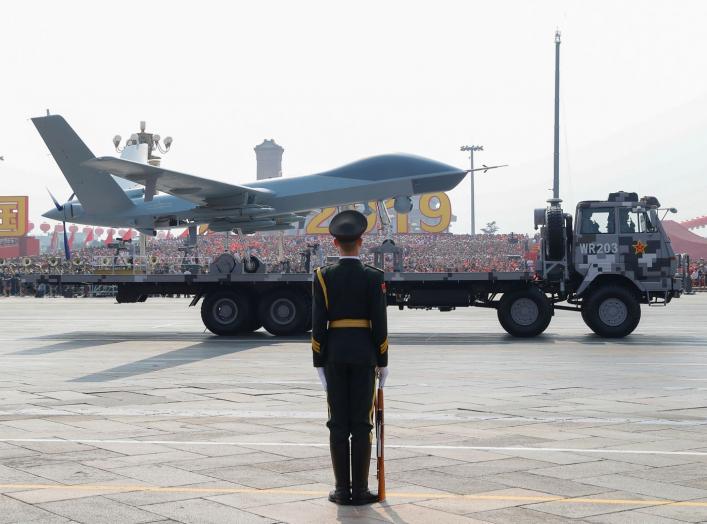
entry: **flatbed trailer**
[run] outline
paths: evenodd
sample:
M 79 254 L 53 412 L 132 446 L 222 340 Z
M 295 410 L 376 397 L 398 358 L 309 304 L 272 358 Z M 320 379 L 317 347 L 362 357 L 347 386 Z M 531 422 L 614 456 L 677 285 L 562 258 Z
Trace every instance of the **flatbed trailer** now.
M 556 309 L 576 311 L 591 330 L 603 337 L 622 337 L 632 333 L 641 320 L 641 305 L 664 306 L 681 296 L 685 274 L 678 274 L 678 261 L 658 215 L 659 203 L 655 197 L 638 198 L 637 194 L 620 191 L 609 195 L 607 201 L 584 201 L 577 204 L 576 221 L 556 204 L 535 211 L 535 226 L 540 228 L 540 243 L 536 270 L 531 272 L 385 272 L 388 305 L 404 308 L 451 310 L 460 307 L 478 306 L 496 309 L 499 321 L 508 334 L 519 337 L 535 337 L 547 328 Z M 26 277 L 29 283 L 59 286 L 116 286 L 118 303 L 142 302 L 153 296 L 180 294 L 193 296 L 192 307 L 202 299 L 201 316 L 206 327 L 217 335 L 235 335 L 263 328 L 275 335 L 290 335 L 309 331 L 311 327 L 311 305 L 312 273 L 265 273 L 263 268 L 246 260 L 236 261 L 230 254 L 222 254 L 206 274 L 37 274 Z
M 196 305 L 202 298 L 201 313 L 206 328 L 219 335 L 235 335 L 255 330 L 263 326 L 274 335 L 288 335 L 307 332 L 311 326 L 311 292 L 313 275 L 308 273 L 268 273 L 146 274 L 30 274 L 25 277 L 27 282 L 36 286 L 42 284 L 64 288 L 74 286 L 115 286 L 117 303 L 130 303 L 143 302 L 152 296 L 165 296 L 179 294 L 194 296 L 190 306 Z M 492 272 L 385 272 L 388 305 L 404 308 L 451 310 L 460 307 L 478 306 L 499 308 L 499 302 L 494 298 L 500 294 L 536 288 L 539 282 L 532 272 Z M 547 323 L 553 311 L 547 307 Z

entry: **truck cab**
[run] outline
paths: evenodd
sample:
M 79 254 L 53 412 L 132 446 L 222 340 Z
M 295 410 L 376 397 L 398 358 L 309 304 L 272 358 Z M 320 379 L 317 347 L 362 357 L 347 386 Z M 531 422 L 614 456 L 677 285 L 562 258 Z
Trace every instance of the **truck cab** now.
M 636 194 L 621 191 L 610 195 L 606 202 L 588 201 L 580 202 L 577 207 L 574 229 L 573 269 L 584 278 L 576 293 L 581 296 L 594 281 L 608 275 L 620 276 L 637 288 L 646 299 L 669 301 L 679 289 L 679 282 L 674 278 L 677 271 L 677 261 L 669 239 L 663 228 L 658 215 L 659 201 L 654 197 L 644 197 L 639 200 Z
M 619 191 L 610 194 L 606 201 L 583 201 L 578 203 L 574 220 L 556 205 L 547 208 L 541 218 L 542 232 L 541 262 L 538 266 L 539 277 L 558 288 L 557 299 L 564 299 L 580 309 L 584 320 L 591 329 L 602 336 L 614 337 L 625 336 L 634 330 L 640 319 L 640 304 L 663 305 L 682 293 L 682 282 L 677 276 L 677 259 L 658 215 L 660 205 L 656 197 L 648 196 L 639 198 L 637 193 Z M 540 214 L 536 211 L 536 226 Z

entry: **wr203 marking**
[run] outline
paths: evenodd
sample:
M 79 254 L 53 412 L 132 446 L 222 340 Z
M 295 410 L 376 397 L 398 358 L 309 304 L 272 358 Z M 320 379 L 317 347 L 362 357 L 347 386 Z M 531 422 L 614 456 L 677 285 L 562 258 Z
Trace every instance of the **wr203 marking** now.
M 580 252 L 583 254 L 613 254 L 618 253 L 618 243 L 614 242 L 608 242 L 604 243 L 579 243 Z

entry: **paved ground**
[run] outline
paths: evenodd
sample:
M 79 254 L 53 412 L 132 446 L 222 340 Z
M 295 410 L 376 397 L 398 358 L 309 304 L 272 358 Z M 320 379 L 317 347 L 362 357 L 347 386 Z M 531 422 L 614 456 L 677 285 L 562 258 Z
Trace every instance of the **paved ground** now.
M 391 374 L 386 392 L 388 503 L 365 508 L 338 508 L 324 499 L 332 481 L 328 456 L 324 397 L 312 368 L 307 339 L 275 339 L 262 332 L 236 341 L 203 334 L 197 310 L 187 309 L 185 300 L 151 300 L 144 304 L 117 305 L 106 299 L 0 299 L 0 522 L 127 522 L 288 522 L 385 521 L 414 523 L 535 522 L 648 523 L 707 522 L 707 298 L 706 294 L 681 299 L 667 308 L 644 309 L 644 320 L 635 334 L 623 341 L 606 341 L 589 334 L 578 315 L 559 311 L 545 336 L 530 341 L 512 340 L 500 330 L 493 311 L 420 312 L 391 310 Z

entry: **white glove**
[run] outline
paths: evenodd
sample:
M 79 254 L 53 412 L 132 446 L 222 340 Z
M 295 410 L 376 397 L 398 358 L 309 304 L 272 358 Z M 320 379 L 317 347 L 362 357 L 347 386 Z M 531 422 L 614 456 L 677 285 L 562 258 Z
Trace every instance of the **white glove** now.
M 327 391 L 327 383 L 325 374 L 324 367 L 317 367 L 316 369 L 321 383 L 324 391 Z
M 378 367 L 377 369 L 379 381 L 379 387 L 382 389 L 384 386 L 387 378 L 389 374 L 389 371 L 387 367 Z

